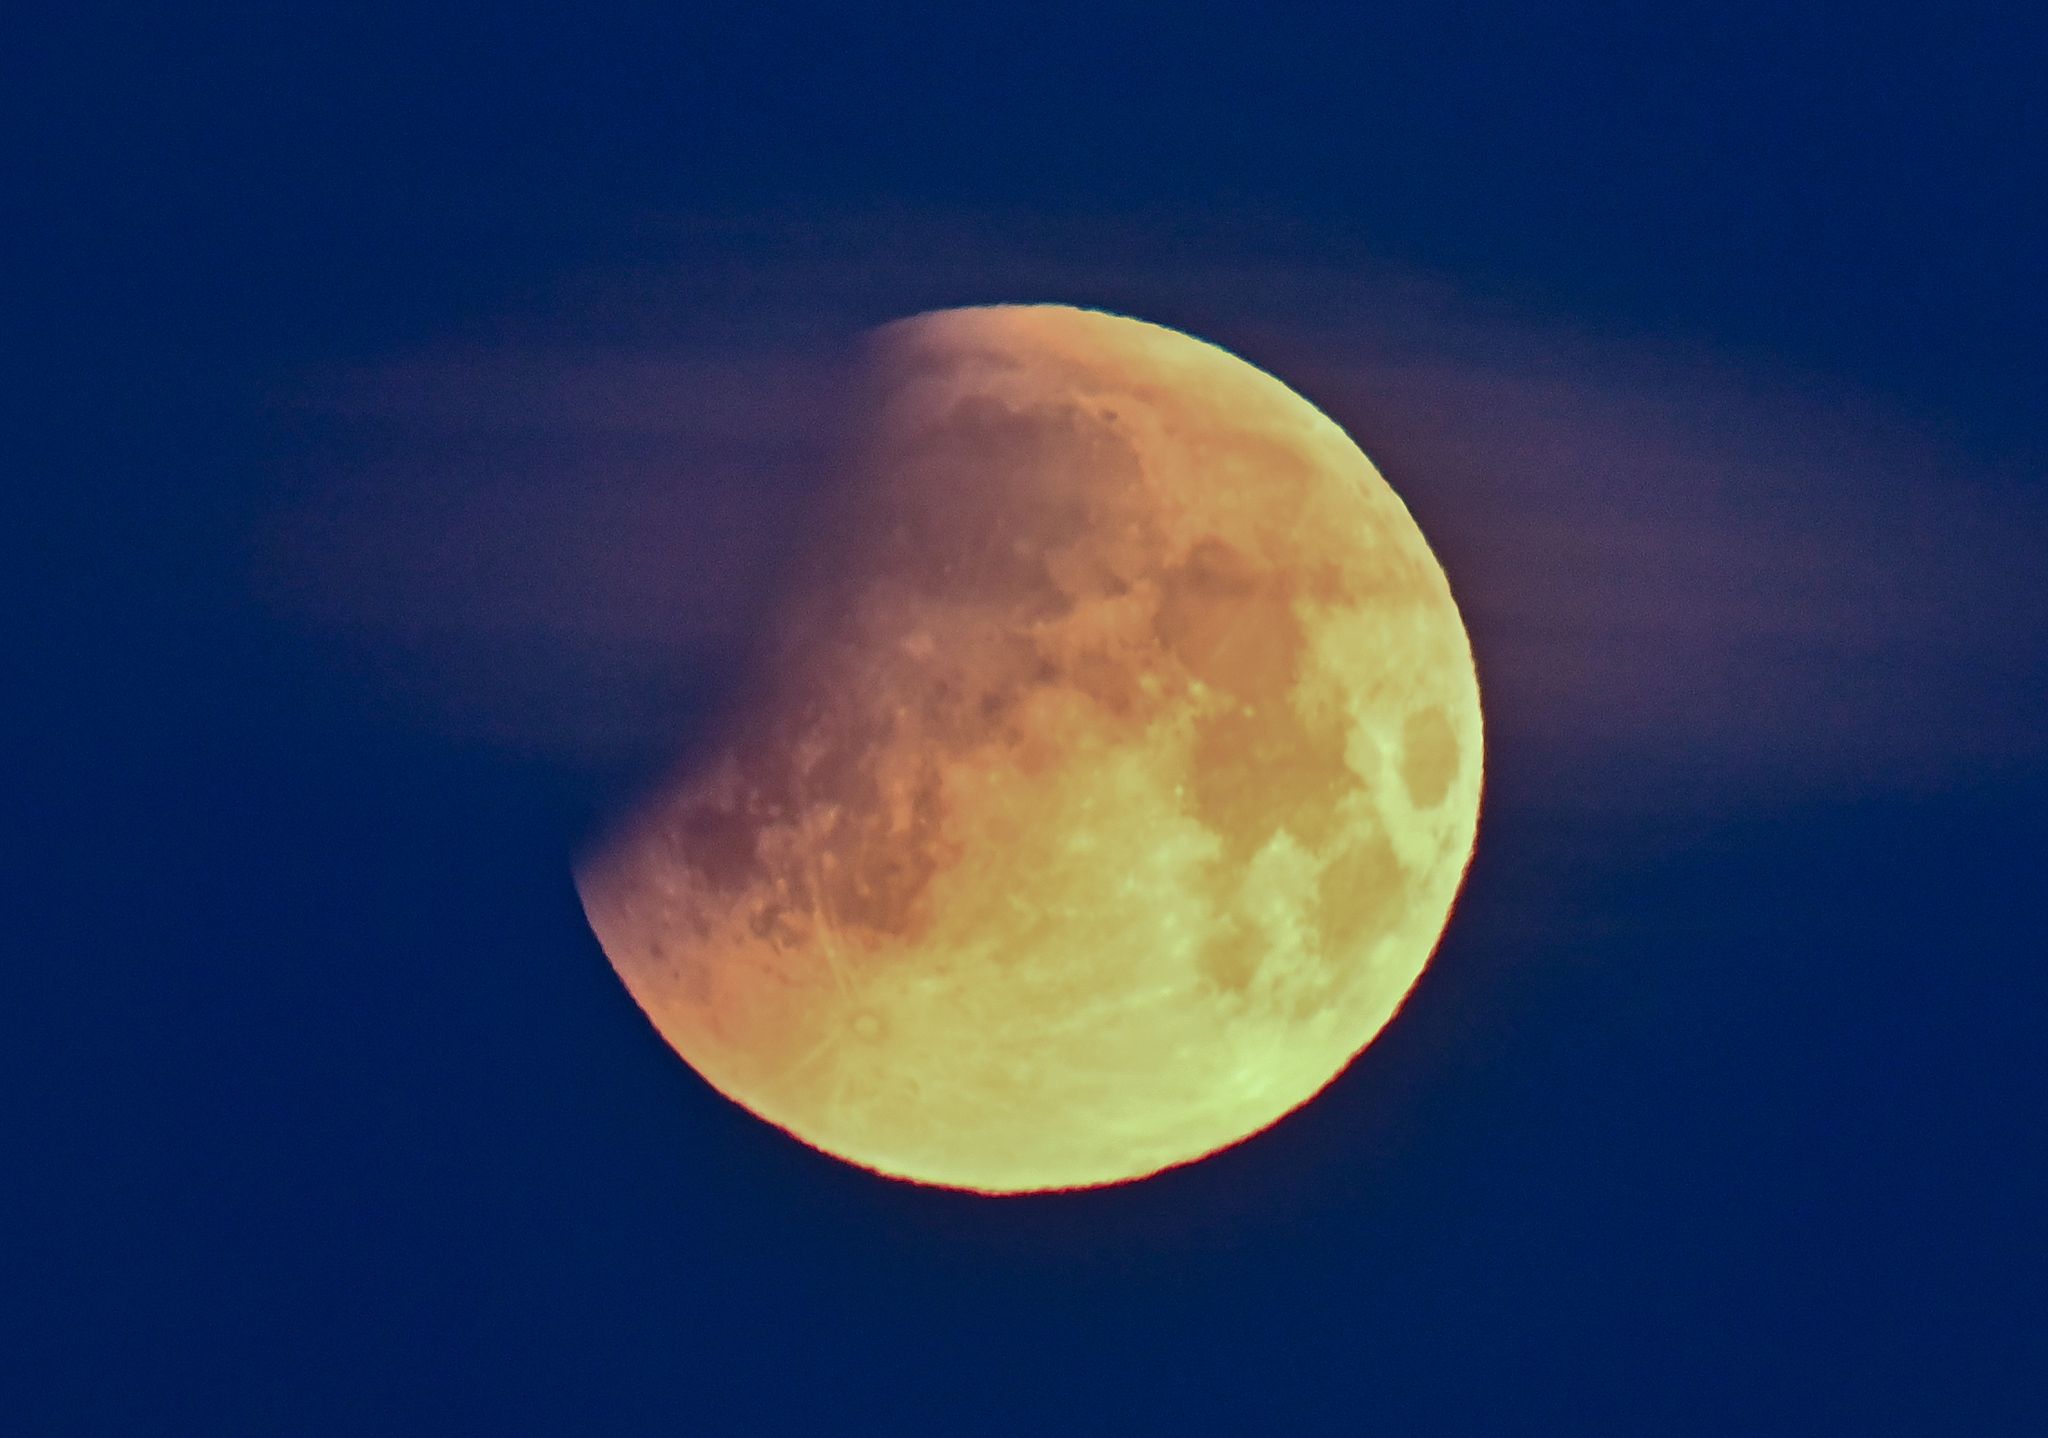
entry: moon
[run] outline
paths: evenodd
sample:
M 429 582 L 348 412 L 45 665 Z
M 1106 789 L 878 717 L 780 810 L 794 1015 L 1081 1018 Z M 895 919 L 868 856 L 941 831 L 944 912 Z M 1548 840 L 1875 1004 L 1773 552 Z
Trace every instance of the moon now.
M 578 891 L 602 948 L 642 1009 L 681 1056 L 723 1094 L 817 1149 L 888 1176 L 988 1194 L 1113 1185 L 1198 1159 L 1261 1131 L 1318 1093 L 1389 1023 L 1436 949 L 1474 847 L 1483 781 L 1481 708 L 1472 652 L 1446 577 L 1404 504 L 1338 425 L 1273 377 L 1208 342 L 1133 318 L 1051 304 L 938 310 L 874 331 L 863 357 L 859 441 L 848 451 L 817 561 L 799 566 L 763 673 L 707 756 L 659 786 L 577 866 Z

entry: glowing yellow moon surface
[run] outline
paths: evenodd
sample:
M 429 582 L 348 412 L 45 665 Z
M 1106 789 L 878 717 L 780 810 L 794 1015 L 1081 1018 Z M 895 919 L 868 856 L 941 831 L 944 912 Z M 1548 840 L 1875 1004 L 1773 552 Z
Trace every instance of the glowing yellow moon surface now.
M 641 1007 L 676 1050 L 722 1093 L 818 1149 L 893 1177 L 996 1194 L 1114 1184 L 1199 1158 L 1262 1130 L 1324 1088 L 1391 1020 L 1436 948 L 1475 843 L 1482 779 L 1481 711 L 1471 648 L 1444 573 L 1401 500 L 1336 424 L 1269 374 L 1187 334 L 1107 313 L 1036 304 L 941 310 L 877 330 L 864 369 L 866 430 L 831 521 L 829 559 L 802 571 L 763 677 L 708 757 L 657 790 L 578 867 L 579 892 L 601 945 Z

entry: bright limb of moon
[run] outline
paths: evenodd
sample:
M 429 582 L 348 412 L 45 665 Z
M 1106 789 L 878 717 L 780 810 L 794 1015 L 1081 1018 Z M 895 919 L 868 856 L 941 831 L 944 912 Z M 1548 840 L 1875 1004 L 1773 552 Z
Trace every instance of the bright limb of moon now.
M 831 558 L 803 573 L 764 679 L 711 759 L 664 785 L 578 869 L 579 891 L 605 952 L 662 1035 L 719 1091 L 821 1150 L 897 1178 L 994 1193 L 1130 1181 L 1241 1141 L 1310 1099 L 1386 1026 L 1434 952 L 1473 848 L 1481 795 L 1482 718 L 1471 650 L 1444 573 L 1400 499 L 1339 427 L 1277 380 L 1217 347 L 1138 320 L 1060 306 L 1000 306 L 929 313 L 877 331 L 865 373 L 867 430 L 835 517 Z

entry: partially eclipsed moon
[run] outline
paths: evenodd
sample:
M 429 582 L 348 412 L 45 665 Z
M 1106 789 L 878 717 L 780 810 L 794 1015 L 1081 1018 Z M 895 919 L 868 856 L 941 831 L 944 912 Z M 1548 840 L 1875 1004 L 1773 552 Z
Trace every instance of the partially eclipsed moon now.
M 1444 574 L 1399 498 L 1336 425 L 1268 374 L 1185 334 L 1101 312 L 1033 305 L 937 311 L 880 330 L 868 361 L 870 427 L 834 521 L 834 559 L 805 574 L 764 681 L 712 761 L 677 778 L 596 851 L 577 876 L 589 919 L 621 977 L 664 1036 L 713 1086 L 821 1150 L 902 1179 L 999 1193 L 1132 1180 L 1243 1140 L 1309 1099 L 1384 1027 L 1417 979 L 1440 935 L 1474 843 L 1481 788 L 1481 718 L 1472 654 Z

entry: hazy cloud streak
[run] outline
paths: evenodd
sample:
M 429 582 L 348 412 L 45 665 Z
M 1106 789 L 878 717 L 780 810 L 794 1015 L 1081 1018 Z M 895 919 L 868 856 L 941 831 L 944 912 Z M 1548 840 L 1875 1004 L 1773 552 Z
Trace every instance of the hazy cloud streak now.
M 1405 497 L 1448 567 L 1479 651 L 1498 783 L 1545 801 L 1633 809 L 1970 782 L 2041 767 L 2048 752 L 2030 674 L 2048 637 L 2048 606 L 2035 573 L 2048 531 L 2038 500 L 1982 459 L 1948 452 L 1935 434 L 1819 381 L 1667 340 L 1605 338 L 1474 302 L 1436 280 L 1334 262 L 1305 240 L 1260 262 L 1235 243 L 1139 228 L 880 220 L 822 230 L 778 223 L 656 236 L 654 258 L 596 273 L 507 340 L 318 375 L 281 400 L 347 436 L 350 456 L 275 510 L 256 557 L 265 600 L 428 723 L 576 763 L 659 751 L 743 649 L 818 473 L 817 435 L 841 346 L 867 324 L 939 304 L 1045 299 L 1092 304 L 1189 329 L 1269 368 L 1345 424 Z

